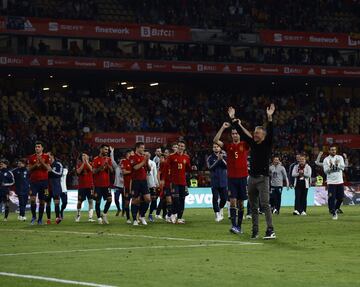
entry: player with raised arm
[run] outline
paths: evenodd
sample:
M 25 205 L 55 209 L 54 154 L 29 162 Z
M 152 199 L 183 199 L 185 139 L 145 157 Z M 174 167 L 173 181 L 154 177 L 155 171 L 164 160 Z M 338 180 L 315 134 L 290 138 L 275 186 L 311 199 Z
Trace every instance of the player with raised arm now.
M 247 200 L 247 185 L 248 169 L 247 162 L 249 147 L 246 142 L 242 141 L 238 132 L 234 127 L 231 130 L 232 143 L 224 144 L 220 139 L 225 129 L 230 128 L 232 124 L 225 122 L 215 136 L 213 142 L 226 151 L 227 157 L 227 168 L 228 186 L 230 202 L 230 211 L 231 225 L 230 232 L 237 234 L 242 233 L 241 227 L 244 213 L 244 201 Z
M 115 172 L 115 176 L 114 183 L 113 185 L 115 190 L 114 197 L 115 204 L 117 208 L 116 216 L 120 216 L 119 215 L 121 211 L 120 202 L 120 195 L 121 197 L 122 202 L 124 198 L 124 179 L 123 172 L 121 166 L 121 161 L 122 159 L 119 160 L 119 163 L 117 163 L 114 157 L 114 148 L 110 146 L 110 156 L 112 163 L 113 168 Z
M 207 159 L 207 166 L 210 171 L 211 181 L 211 188 L 213 196 L 212 205 L 213 203 L 213 208 L 215 215 L 215 221 L 218 222 L 222 221 L 224 218 L 223 213 L 223 209 L 227 201 L 227 157 L 225 153 L 217 143 L 213 143 L 213 152 Z M 220 203 L 218 202 L 220 197 Z

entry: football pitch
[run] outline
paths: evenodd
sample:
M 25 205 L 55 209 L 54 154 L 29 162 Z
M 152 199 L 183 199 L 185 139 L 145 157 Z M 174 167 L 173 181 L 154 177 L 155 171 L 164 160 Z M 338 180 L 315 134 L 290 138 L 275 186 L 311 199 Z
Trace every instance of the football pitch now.
M 267 241 L 261 239 L 250 240 L 251 220 L 244 220 L 242 235 L 234 235 L 229 232 L 230 223 L 227 219 L 220 223 L 215 223 L 212 209 L 189 209 L 185 211 L 186 225 L 167 224 L 161 221 L 144 226 L 128 226 L 123 217 L 115 217 L 115 213 L 108 214 L 110 225 L 100 225 L 88 222 L 85 211 L 79 224 L 74 222 L 74 213 L 66 212 L 64 221 L 59 225 L 30 226 L 28 222 L 18 222 L 15 214 L 11 214 L 8 222 L 0 222 L 0 286 L 109 286 L 290 286 L 295 287 L 312 286 L 360 286 L 359 257 L 360 243 L 360 207 L 354 206 L 343 207 L 344 214 L 339 216 L 338 222 L 332 220 L 325 207 L 309 207 L 307 216 L 293 216 L 290 208 L 283 208 L 281 215 L 274 216 L 274 225 L 278 239 Z M 264 217 L 260 216 L 262 236 L 265 230 Z

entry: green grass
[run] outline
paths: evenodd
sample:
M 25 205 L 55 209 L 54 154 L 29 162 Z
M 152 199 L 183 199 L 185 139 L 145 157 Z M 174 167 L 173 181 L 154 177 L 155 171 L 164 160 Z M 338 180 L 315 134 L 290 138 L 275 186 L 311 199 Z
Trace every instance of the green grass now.
M 60 225 L 42 226 L 29 226 L 29 223 L 17 222 L 15 213 L 11 215 L 8 222 L 0 222 L 0 272 L 34 275 L 120 286 L 290 286 L 294 287 L 315 286 L 359 286 L 359 265 L 360 207 L 343 207 L 344 213 L 337 222 L 332 220 L 325 207 L 309 208 L 307 217 L 296 217 L 291 214 L 291 209 L 284 208 L 281 215 L 273 218 L 278 239 L 271 241 L 255 240 L 259 245 L 241 245 L 237 242 L 249 242 L 251 226 L 250 221 L 246 220 L 243 226 L 245 233 L 240 236 L 229 234 L 229 222 L 214 223 L 212 209 L 190 209 L 185 211 L 186 225 L 174 225 L 157 222 L 148 226 L 135 227 L 126 225 L 124 218 L 109 215 L 110 225 L 101 226 L 89 222 L 73 223 L 73 213 L 66 213 L 66 218 Z M 0 276 L 0 286 L 66 286 L 66 284 Z M 11 256 L 4 256 L 5 253 L 42 252 L 44 253 Z M 164 239 L 164 237 L 193 239 L 188 241 Z M 264 218 L 260 217 L 262 233 L 265 230 Z M 84 252 L 74 250 L 97 249 Z M 51 251 L 61 251 L 56 254 Z

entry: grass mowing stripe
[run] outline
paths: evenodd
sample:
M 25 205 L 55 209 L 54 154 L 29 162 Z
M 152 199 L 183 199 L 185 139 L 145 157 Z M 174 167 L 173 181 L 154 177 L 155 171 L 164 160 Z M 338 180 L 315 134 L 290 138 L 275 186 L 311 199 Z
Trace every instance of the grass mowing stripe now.
M 13 277 L 30 279 L 41 280 L 50 282 L 54 282 L 66 284 L 77 285 L 87 286 L 100 287 L 115 287 L 117 286 L 111 285 L 97 284 L 95 283 L 85 282 L 69 280 L 55 278 L 49 277 L 38 276 L 30 275 L 18 274 L 14 273 L 0 272 L 0 276 L 6 276 Z
M 16 253 L 8 253 L 0 254 L 0 257 L 11 256 L 27 255 L 48 254 L 52 254 L 80 252 L 85 252 L 106 251 L 125 250 L 148 249 L 152 249 L 175 248 L 190 248 L 209 247 L 213 247 L 222 246 L 220 247 L 229 246 L 236 246 L 239 244 L 231 244 L 227 243 L 221 244 L 207 244 L 185 245 L 172 245 L 150 246 L 145 246 L 123 247 L 115 247 L 88 249 L 69 250 L 47 251 L 26 252 Z M 242 244 L 245 245 L 254 245 L 252 244 Z
M 10 231 L 16 231 L 23 232 L 23 231 L 39 233 L 43 232 L 44 233 L 63 233 L 67 234 L 86 235 L 104 235 L 109 236 L 130 237 L 152 239 L 168 240 L 177 241 L 205 242 L 214 243 L 226 243 L 242 245 L 259 245 L 263 243 L 249 242 L 229 240 L 216 240 L 202 239 L 198 239 L 170 237 L 164 237 L 145 235 L 133 234 L 107 233 L 84 232 L 68 231 L 64 230 L 58 231 L 43 231 L 35 230 L 13 229 L 3 229 L 1 230 Z

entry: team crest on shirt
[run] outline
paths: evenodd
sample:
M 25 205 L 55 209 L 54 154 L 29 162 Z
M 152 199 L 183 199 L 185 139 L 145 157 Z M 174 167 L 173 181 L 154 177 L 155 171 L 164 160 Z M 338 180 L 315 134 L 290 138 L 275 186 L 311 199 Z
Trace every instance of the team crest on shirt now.
M 175 159 L 175 162 L 177 162 L 177 159 Z
M 186 164 L 186 160 L 184 158 L 183 163 Z
M 243 146 L 240 146 L 239 149 L 240 152 L 244 151 L 243 150 Z

